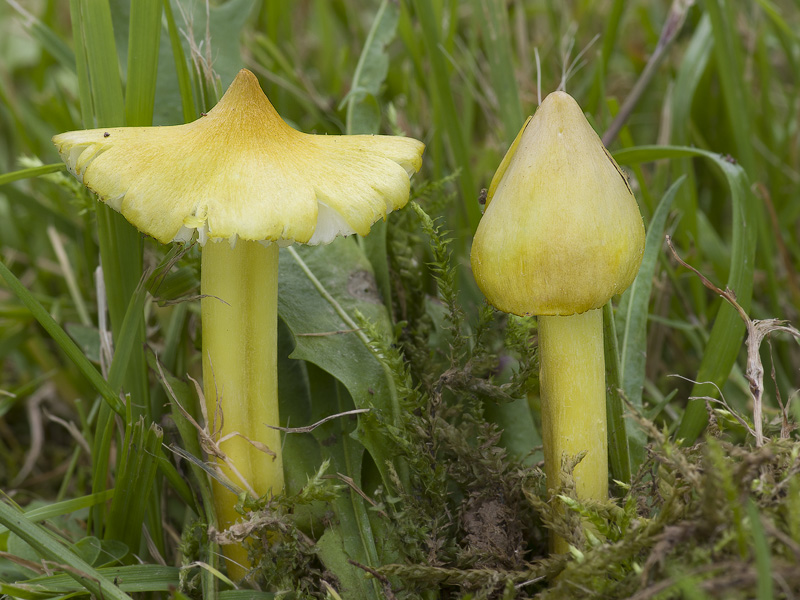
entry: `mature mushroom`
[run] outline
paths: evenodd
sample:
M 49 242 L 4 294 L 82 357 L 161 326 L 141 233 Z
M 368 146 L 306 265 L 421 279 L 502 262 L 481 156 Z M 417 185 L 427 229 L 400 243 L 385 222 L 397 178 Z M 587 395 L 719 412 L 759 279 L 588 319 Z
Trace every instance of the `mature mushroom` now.
M 220 437 L 239 432 L 219 445 L 239 473 L 219 464 L 227 478 L 258 496 L 280 493 L 284 485 L 279 432 L 266 426 L 278 424 L 277 369 L 276 359 L 278 247 L 296 242 L 312 244 L 328 243 L 338 235 L 367 234 L 372 224 L 408 201 L 411 175 L 420 169 L 424 144 L 408 137 L 305 135 L 286 124 L 271 105 L 251 71 L 241 70 L 219 103 L 202 118 L 183 126 L 115 128 L 67 132 L 52 138 L 71 173 L 141 231 L 164 243 L 190 240 L 196 230 L 203 249 L 201 273 L 204 386 L 209 419 L 222 413 Z M 239 515 L 233 510 L 237 499 L 227 488 L 214 481 L 215 503 L 220 528 L 232 525 Z M 248 564 L 242 548 L 230 548 L 226 555 L 237 563 Z M 248 439 L 266 445 L 271 454 L 251 444 Z M 244 573 L 231 564 L 228 569 L 238 578 Z
M 585 499 L 607 498 L 608 482 L 604 352 L 601 307 L 613 296 L 625 290 L 636 276 L 644 250 L 644 227 L 638 207 L 624 174 L 612 159 L 573 98 L 562 91 L 550 94 L 521 130 L 495 174 L 488 192 L 485 211 L 474 238 L 470 259 L 476 281 L 490 303 L 502 311 L 519 315 L 538 315 L 538 325 L 543 438 L 548 488 L 553 489 L 559 485 L 562 457 L 586 453 L 573 472 L 578 496 Z M 563 540 L 555 541 L 556 551 L 567 550 Z

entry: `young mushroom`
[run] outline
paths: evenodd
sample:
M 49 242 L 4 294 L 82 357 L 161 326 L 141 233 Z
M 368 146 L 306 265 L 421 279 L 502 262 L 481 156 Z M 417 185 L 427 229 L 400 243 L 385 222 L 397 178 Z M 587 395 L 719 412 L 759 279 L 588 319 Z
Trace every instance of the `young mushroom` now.
M 420 167 L 424 144 L 405 137 L 310 135 L 297 131 L 283 121 L 263 93 L 254 74 L 242 69 L 218 104 L 202 118 L 183 126 L 115 128 L 67 132 L 52 138 L 69 170 L 102 200 L 116 210 L 141 231 L 163 243 L 189 241 L 195 233 L 202 247 L 201 286 L 202 337 L 204 384 L 208 418 L 218 429 L 219 446 L 230 462 L 218 464 L 228 479 L 258 496 L 281 493 L 283 485 L 280 433 L 266 425 L 279 425 L 277 385 L 277 321 L 278 247 L 294 243 L 325 244 L 340 235 L 367 234 L 372 224 L 407 203 L 411 177 Z M 224 486 L 213 481 L 218 526 L 224 529 L 235 523 L 237 497 Z M 228 546 L 229 572 L 237 579 L 245 574 L 236 564 L 248 565 L 244 548 Z
M 541 410 L 546 475 L 549 490 L 559 487 L 562 458 L 585 454 L 573 473 L 579 499 L 606 499 L 608 494 L 608 471 L 602 307 L 613 296 L 625 290 L 633 282 L 642 259 L 645 238 L 643 222 L 626 177 L 604 147 L 574 99 L 563 91 L 550 94 L 520 131 L 493 178 L 487 196 L 485 212 L 479 224 L 471 251 L 471 264 L 477 284 L 492 305 L 509 314 L 538 316 Z M 566 551 L 567 545 L 560 538 L 553 541 L 557 552 Z

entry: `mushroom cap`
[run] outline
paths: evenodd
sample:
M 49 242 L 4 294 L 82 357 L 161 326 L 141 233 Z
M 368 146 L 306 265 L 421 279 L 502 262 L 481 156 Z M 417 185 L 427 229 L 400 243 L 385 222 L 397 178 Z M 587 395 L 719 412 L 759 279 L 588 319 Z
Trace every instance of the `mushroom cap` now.
M 270 241 L 285 245 L 295 242 L 326 243 L 338 235 L 367 234 L 372 224 L 408 202 L 411 175 L 419 170 L 424 145 L 415 139 L 393 136 L 354 135 L 348 136 L 303 134 L 283 121 L 262 91 L 254 74 L 241 69 L 224 96 L 212 110 L 192 123 L 176 126 L 113 128 L 76 131 L 59 134 L 52 139 L 69 170 L 104 202 L 119 212 L 138 229 L 164 243 L 189 240 L 196 228 L 201 244 L 210 239 Z
M 533 117 L 526 122 L 499 167 L 490 186 L 484 213 L 475 235 L 471 252 L 472 269 L 479 287 L 491 304 L 502 311 L 519 315 L 571 315 L 599 307 L 632 284 L 643 256 L 645 235 L 643 222 L 635 199 L 624 174 L 605 148 L 574 99 L 564 92 L 554 92 L 545 99 Z

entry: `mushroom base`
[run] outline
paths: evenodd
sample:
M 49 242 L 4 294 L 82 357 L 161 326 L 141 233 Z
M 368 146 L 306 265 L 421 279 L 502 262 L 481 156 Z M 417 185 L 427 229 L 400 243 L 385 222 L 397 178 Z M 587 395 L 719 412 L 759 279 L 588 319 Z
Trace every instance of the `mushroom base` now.
M 542 429 L 548 490 L 554 490 L 562 483 L 561 472 L 563 460 L 585 453 L 573 472 L 578 499 L 606 499 L 608 495 L 608 457 L 605 376 L 602 309 L 595 309 L 574 316 L 538 316 Z M 555 552 L 562 553 L 568 550 L 568 544 L 562 538 L 554 538 L 551 545 Z
M 278 248 L 275 244 L 265 247 L 257 242 L 239 240 L 233 249 L 227 241 L 206 243 L 202 252 L 202 335 L 204 383 L 209 430 L 228 460 L 217 460 L 222 472 L 232 483 L 257 497 L 281 493 L 283 486 L 280 433 L 266 425 L 279 425 L 277 379 L 277 312 Z M 219 531 L 227 529 L 242 517 L 234 509 L 238 497 L 216 480 L 212 480 Z M 228 562 L 228 573 L 234 580 L 242 579 L 248 564 L 246 551 L 242 545 L 222 546 Z

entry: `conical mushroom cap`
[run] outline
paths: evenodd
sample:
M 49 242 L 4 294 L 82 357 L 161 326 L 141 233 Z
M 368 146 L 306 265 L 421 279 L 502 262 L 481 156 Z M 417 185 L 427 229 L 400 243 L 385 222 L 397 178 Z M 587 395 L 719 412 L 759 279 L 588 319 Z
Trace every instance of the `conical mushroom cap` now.
M 566 93 L 556 92 L 549 95 L 523 128 L 499 167 L 490 187 L 485 211 L 474 238 L 471 254 L 472 269 L 478 285 L 490 303 L 502 311 L 519 315 L 571 315 L 599 307 L 632 284 L 642 260 L 645 232 L 638 206 L 625 177 L 587 121 L 575 100 Z
M 414 139 L 390 136 L 345 136 L 309 135 L 296 131 L 283 121 L 263 93 L 254 74 L 242 69 L 220 101 L 208 114 L 191 123 L 177 126 L 115 128 L 75 131 L 57 135 L 52 139 L 68 169 L 103 201 L 116 210 L 141 231 L 165 243 L 175 240 L 186 241 L 197 228 L 200 238 L 262 240 L 279 242 L 327 243 L 337 235 L 367 234 L 372 224 L 407 203 L 410 188 L 409 177 L 420 168 L 424 144 Z

